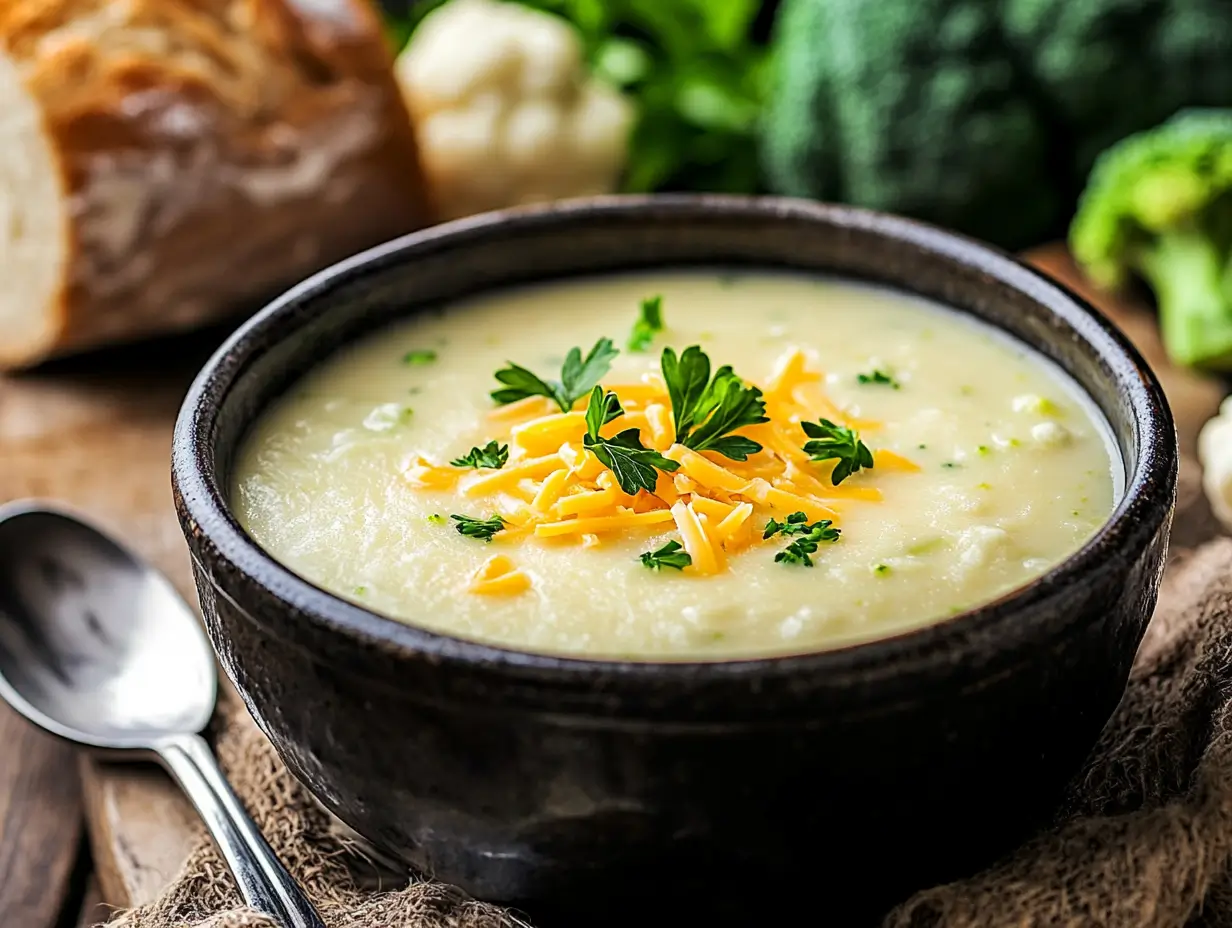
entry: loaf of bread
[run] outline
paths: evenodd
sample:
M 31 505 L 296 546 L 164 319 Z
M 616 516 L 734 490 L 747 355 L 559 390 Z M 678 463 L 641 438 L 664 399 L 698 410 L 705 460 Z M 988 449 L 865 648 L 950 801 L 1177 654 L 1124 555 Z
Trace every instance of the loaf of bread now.
M 192 327 L 236 312 L 340 258 L 427 223 L 429 214 L 411 124 L 392 75 L 392 54 L 369 0 L 0 0 L 0 368 L 16 368 L 97 345 Z

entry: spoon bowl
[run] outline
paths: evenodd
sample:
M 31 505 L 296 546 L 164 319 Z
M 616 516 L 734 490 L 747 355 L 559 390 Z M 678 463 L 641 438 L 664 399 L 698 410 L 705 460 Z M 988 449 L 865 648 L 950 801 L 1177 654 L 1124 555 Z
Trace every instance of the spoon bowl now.
M 190 608 L 161 574 L 107 535 L 64 510 L 31 501 L 0 506 L 0 696 L 29 720 L 55 735 L 97 749 L 154 756 L 180 784 L 202 817 L 236 879 L 241 894 L 251 907 L 274 918 L 284 928 L 324 928 L 318 914 L 273 852 L 229 786 L 200 732 L 208 723 L 216 703 L 218 678 L 211 647 Z
M 211 647 L 190 608 L 165 578 L 122 546 L 69 513 L 38 504 L 20 503 L 0 508 L 0 695 L 40 727 L 73 741 L 104 749 L 150 749 L 167 736 L 201 731 L 206 725 L 215 706 L 218 681 Z

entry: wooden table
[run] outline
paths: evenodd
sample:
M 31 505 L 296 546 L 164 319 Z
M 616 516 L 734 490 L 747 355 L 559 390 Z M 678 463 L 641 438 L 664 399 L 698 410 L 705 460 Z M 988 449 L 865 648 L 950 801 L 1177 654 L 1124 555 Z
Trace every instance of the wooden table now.
M 182 593 L 194 603 L 187 555 L 172 511 L 168 471 L 171 425 L 188 382 L 223 333 L 214 331 L 52 366 L 32 376 L 0 379 L 0 501 L 31 496 L 66 501 L 114 531 L 164 570 Z M 201 832 L 190 807 L 166 777 L 154 767 L 103 765 L 38 732 L 0 705 L 0 926 L 43 928 L 94 924 L 111 906 L 125 906 L 151 899 L 173 877 Z M 1200 425 L 1215 411 L 1223 392 L 1219 384 L 1167 366 L 1151 314 L 1140 307 L 1101 300 L 1087 291 L 1062 250 L 1050 247 L 1032 255 L 1037 263 L 1099 303 L 1136 343 L 1159 372 L 1175 411 L 1183 450 L 1192 454 Z

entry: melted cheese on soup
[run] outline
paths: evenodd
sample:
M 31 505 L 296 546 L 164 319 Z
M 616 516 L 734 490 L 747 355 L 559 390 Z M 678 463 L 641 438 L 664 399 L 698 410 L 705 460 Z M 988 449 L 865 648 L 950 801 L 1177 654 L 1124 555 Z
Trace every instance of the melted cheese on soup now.
M 773 274 L 724 275 L 683 272 L 574 281 L 491 295 L 417 317 L 343 349 L 307 376 L 259 420 L 238 461 L 232 502 L 245 529 L 273 556 L 312 582 L 383 614 L 449 634 L 540 652 L 640 659 L 701 659 L 804 652 L 884 636 L 931 623 L 1002 595 L 1043 573 L 1080 547 L 1105 522 L 1120 491 L 1120 468 L 1104 421 L 1078 388 L 1048 361 L 965 316 L 889 291 L 828 280 Z M 710 379 L 730 365 L 733 384 L 700 383 L 690 402 L 681 368 L 697 371 L 694 345 L 708 358 Z M 634 326 L 650 297 L 659 297 L 662 327 Z M 668 371 L 660 355 L 669 347 L 680 366 Z M 572 348 L 581 364 L 561 373 Z

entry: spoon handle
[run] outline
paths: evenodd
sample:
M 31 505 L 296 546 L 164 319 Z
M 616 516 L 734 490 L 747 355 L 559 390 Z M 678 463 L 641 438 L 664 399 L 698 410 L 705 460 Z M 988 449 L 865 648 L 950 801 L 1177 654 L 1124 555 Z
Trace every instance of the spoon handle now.
M 201 816 L 235 877 L 244 900 L 255 910 L 274 917 L 286 928 L 325 928 L 318 913 L 274 853 L 228 784 L 209 747 L 199 735 L 182 735 L 166 740 L 156 749 L 170 772 L 178 781 Z

